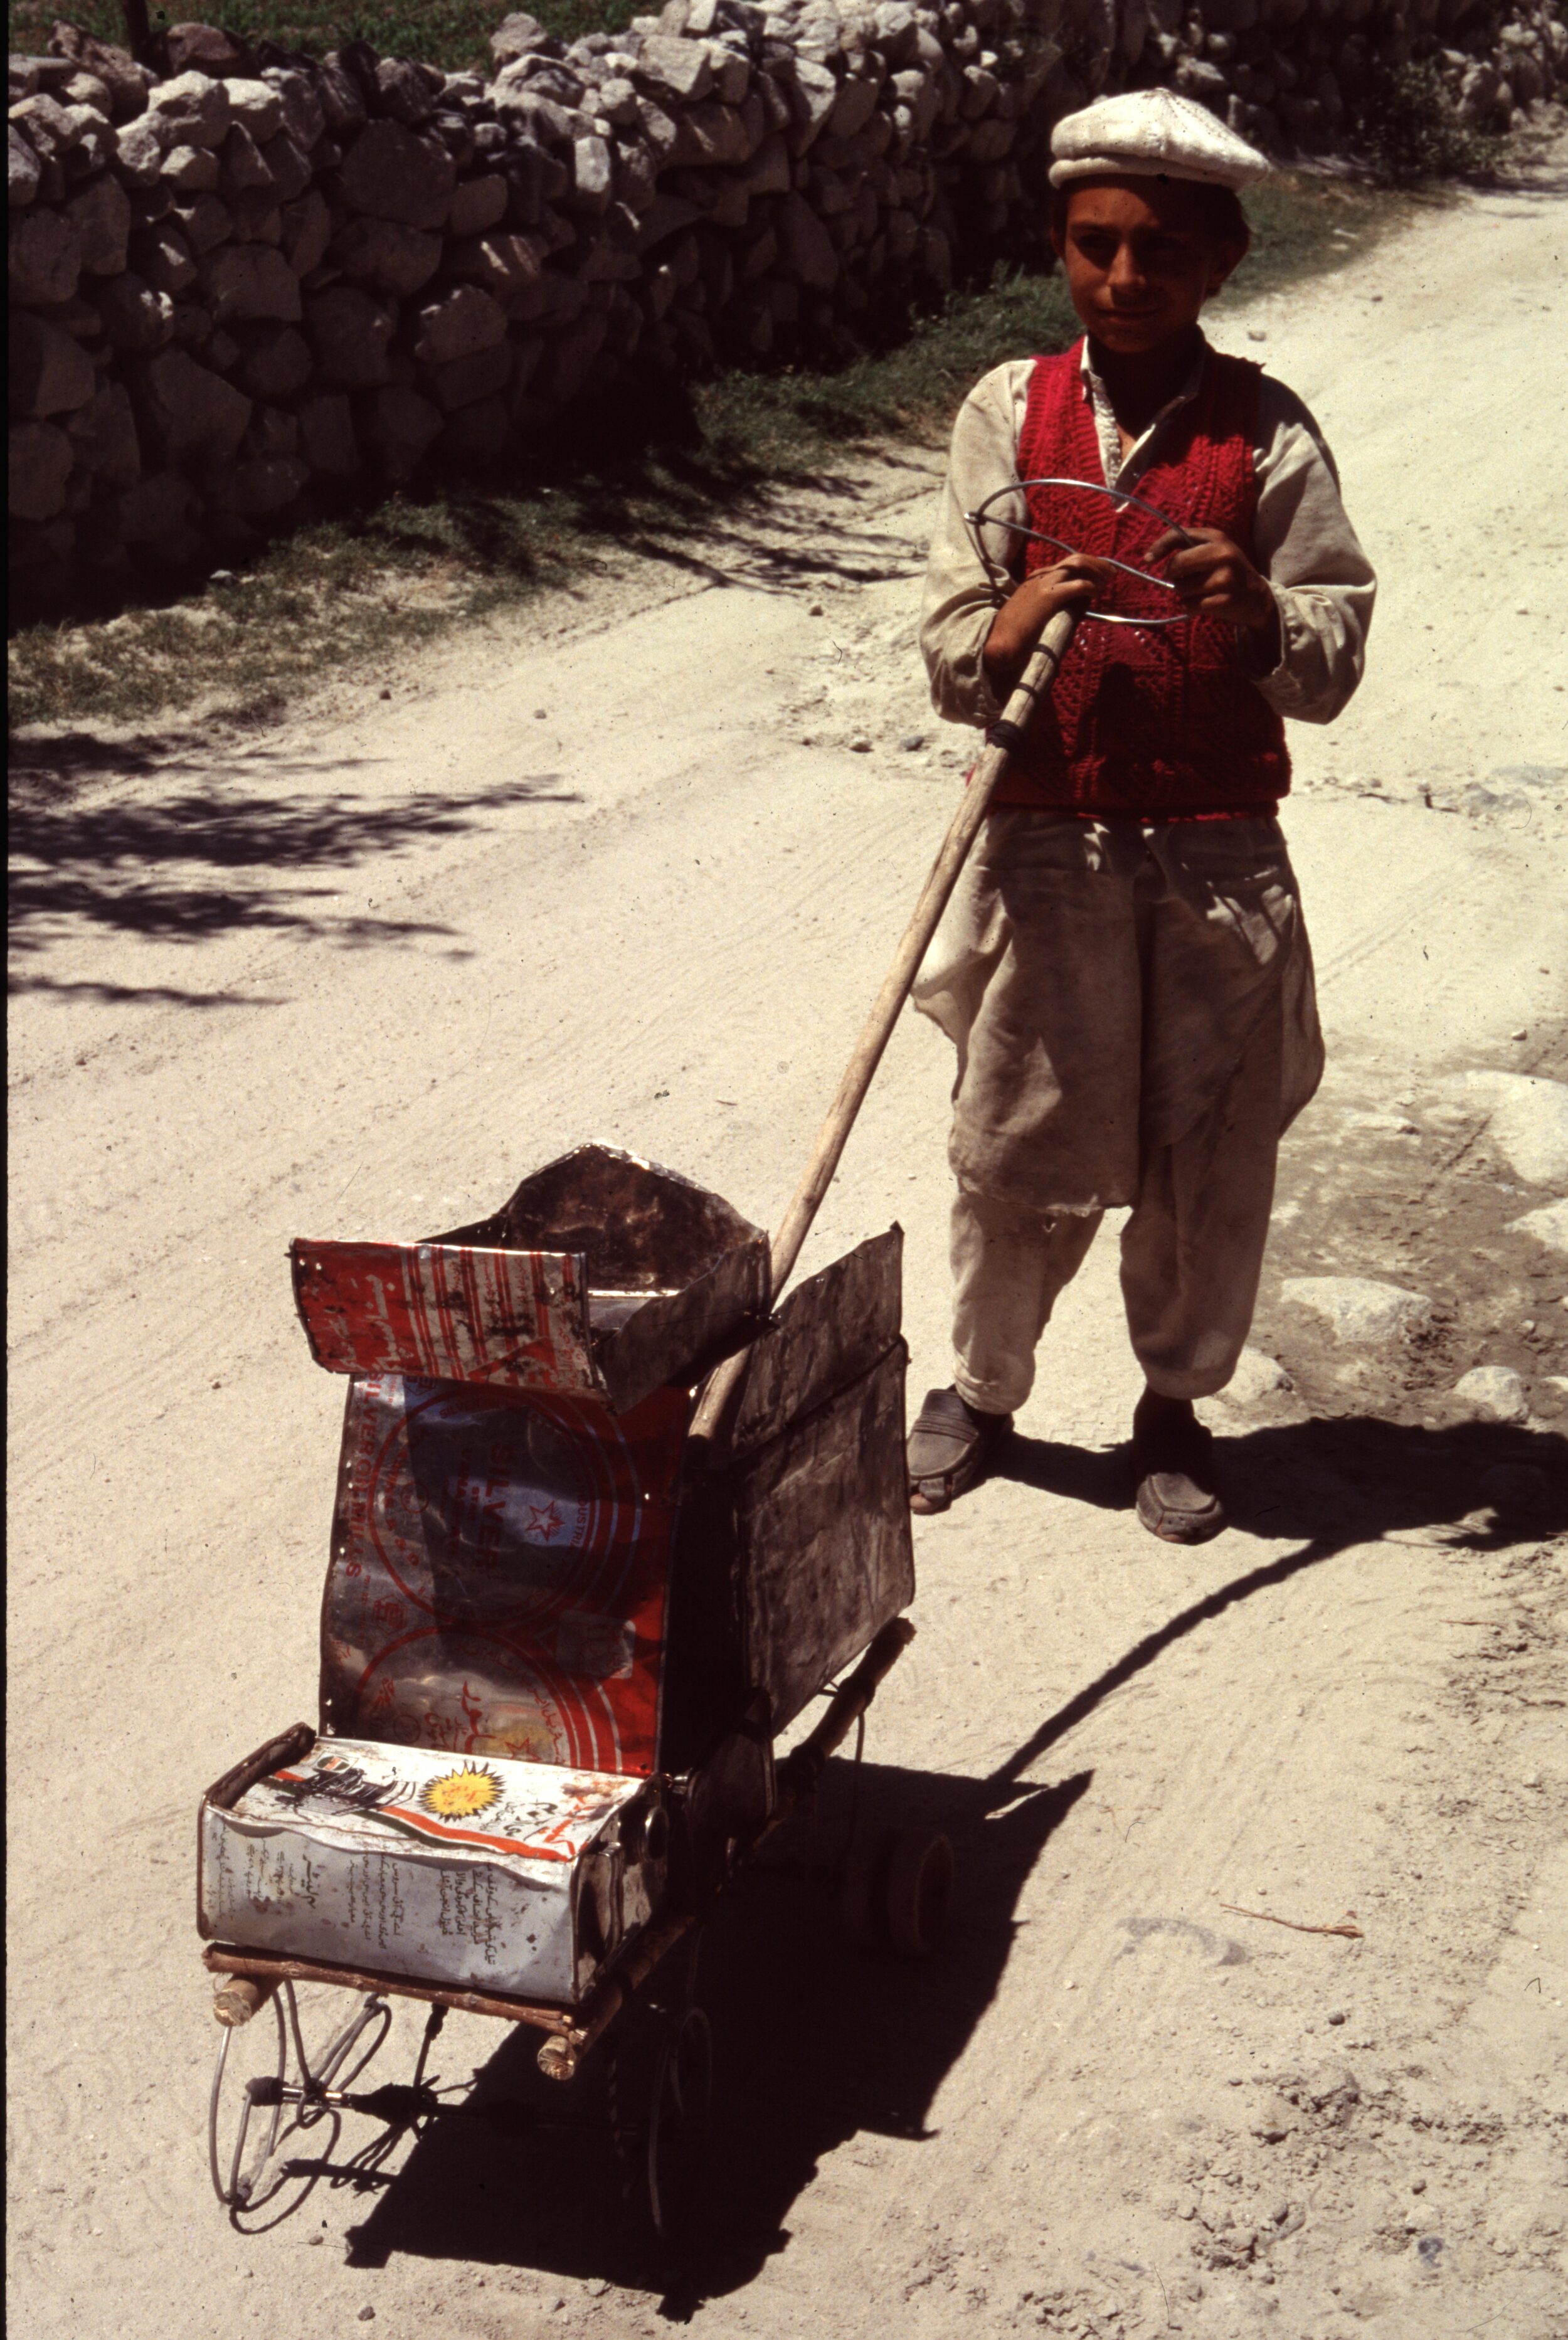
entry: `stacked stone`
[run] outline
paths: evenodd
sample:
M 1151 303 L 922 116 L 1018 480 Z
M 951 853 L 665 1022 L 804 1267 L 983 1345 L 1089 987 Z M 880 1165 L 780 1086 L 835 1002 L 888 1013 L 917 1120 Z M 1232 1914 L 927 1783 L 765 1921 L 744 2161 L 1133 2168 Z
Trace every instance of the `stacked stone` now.
M 931 302 L 954 280 L 1037 236 L 1051 124 L 1107 88 L 1170 81 L 1281 153 L 1333 144 L 1372 56 L 1435 55 L 1477 123 L 1503 124 L 1568 74 L 1568 34 L 1539 0 L 1502 19 L 1475 0 L 672 0 L 661 14 L 567 46 L 521 15 L 500 27 L 491 77 L 381 56 L 361 43 L 319 61 L 189 25 L 165 34 L 158 73 L 70 26 L 56 26 L 48 56 L 11 59 L 11 495 L 14 606 L 25 610 L 121 589 L 133 567 L 177 573 L 239 554 L 347 488 L 407 480 L 419 465 L 482 469 L 534 439 L 581 399 L 735 363 L 847 351 L 868 309 Z
M 1392 8 L 1380 0 L 1127 0 L 1126 25 L 1136 10 L 1148 23 L 1131 80 L 1166 83 L 1207 104 L 1246 137 L 1275 154 L 1318 154 L 1343 144 L 1373 69 L 1429 60 L 1436 65 L 1466 123 L 1478 129 L 1506 131 L 1517 112 L 1552 95 L 1568 76 L 1568 29 L 1543 1 L 1515 10 L 1506 22 L 1490 0 L 1407 0 Z

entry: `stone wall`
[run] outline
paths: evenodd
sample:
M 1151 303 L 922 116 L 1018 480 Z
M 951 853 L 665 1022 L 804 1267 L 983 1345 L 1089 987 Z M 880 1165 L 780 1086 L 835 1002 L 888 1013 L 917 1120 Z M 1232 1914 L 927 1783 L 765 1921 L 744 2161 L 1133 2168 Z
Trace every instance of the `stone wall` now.
M 1371 61 L 1434 56 L 1472 121 L 1501 127 L 1568 78 L 1568 31 L 1539 0 L 1504 11 L 1468 0 L 672 0 L 660 15 L 567 46 L 520 15 L 495 34 L 490 77 L 379 56 L 362 44 L 318 61 L 188 25 L 166 34 L 159 71 L 61 25 L 47 56 L 10 59 L 12 609 L 21 615 L 120 593 L 138 572 L 176 577 L 236 556 L 342 495 L 433 468 L 484 470 L 541 434 L 574 401 L 729 364 L 844 353 L 872 307 L 922 302 L 1036 233 L 1052 122 L 1094 95 L 1121 86 L 1169 82 L 1283 156 L 1335 144 Z

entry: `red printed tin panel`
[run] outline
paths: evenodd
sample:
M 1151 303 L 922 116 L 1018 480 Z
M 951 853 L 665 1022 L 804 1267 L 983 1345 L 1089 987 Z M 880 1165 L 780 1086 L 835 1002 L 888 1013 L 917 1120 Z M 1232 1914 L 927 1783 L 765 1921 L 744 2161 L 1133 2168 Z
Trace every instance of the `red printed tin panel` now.
M 291 1247 L 297 1304 L 316 1361 L 330 1370 L 365 1374 L 409 1373 L 452 1382 L 481 1383 L 502 1388 L 593 1392 L 600 1388 L 590 1355 L 588 1299 L 583 1261 L 574 1254 L 424 1243 L 300 1242 Z
M 652 1770 L 657 1742 L 668 1581 L 689 1401 L 682 1391 L 663 1390 L 619 1419 L 590 1401 L 539 1393 L 524 1398 L 477 1386 L 390 1374 L 356 1381 L 350 1391 L 323 1620 L 322 1727 L 330 1732 L 450 1751 L 641 1775 Z

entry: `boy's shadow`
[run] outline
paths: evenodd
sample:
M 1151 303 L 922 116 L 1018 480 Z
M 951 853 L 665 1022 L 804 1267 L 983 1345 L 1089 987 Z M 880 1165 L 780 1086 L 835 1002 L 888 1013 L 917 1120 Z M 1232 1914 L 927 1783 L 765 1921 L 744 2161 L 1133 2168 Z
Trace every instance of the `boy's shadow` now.
M 1315 1560 L 1360 1543 L 1403 1538 L 1488 1551 L 1529 1536 L 1547 1537 L 1568 1530 L 1568 1437 L 1510 1424 L 1474 1423 L 1435 1431 L 1365 1416 L 1342 1416 L 1255 1429 L 1233 1438 L 1216 1433 L 1216 1458 L 1231 1527 L 1263 1538 L 1307 1540 Z M 1014 1433 L 993 1464 L 992 1476 L 1106 1510 L 1130 1509 L 1135 1491 L 1126 1448 L 1090 1450 Z

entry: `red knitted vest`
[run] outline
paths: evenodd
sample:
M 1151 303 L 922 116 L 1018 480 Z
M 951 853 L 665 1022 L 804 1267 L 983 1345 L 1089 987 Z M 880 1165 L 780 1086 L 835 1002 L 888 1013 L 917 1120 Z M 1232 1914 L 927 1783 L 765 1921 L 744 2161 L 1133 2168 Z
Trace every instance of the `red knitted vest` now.
M 1238 816 L 1270 811 L 1290 785 L 1283 723 L 1245 671 L 1234 628 L 1215 619 L 1196 619 L 1159 630 L 1080 624 L 1049 699 L 1042 704 L 995 800 L 1001 805 L 1163 818 Z M 1137 495 L 1179 522 L 1218 527 L 1250 556 L 1256 497 L 1253 456 L 1260 368 L 1209 350 L 1196 396 L 1166 422 L 1157 456 L 1135 481 Z M 1037 359 L 1018 450 L 1019 476 L 1105 480 L 1093 411 L 1083 390 L 1080 343 L 1062 355 Z M 1095 499 L 1037 490 L 1029 496 L 1034 524 L 1088 552 L 1110 554 L 1141 567 L 1158 528 L 1146 515 Z M 1026 575 L 1061 557 L 1043 545 L 1027 547 Z

